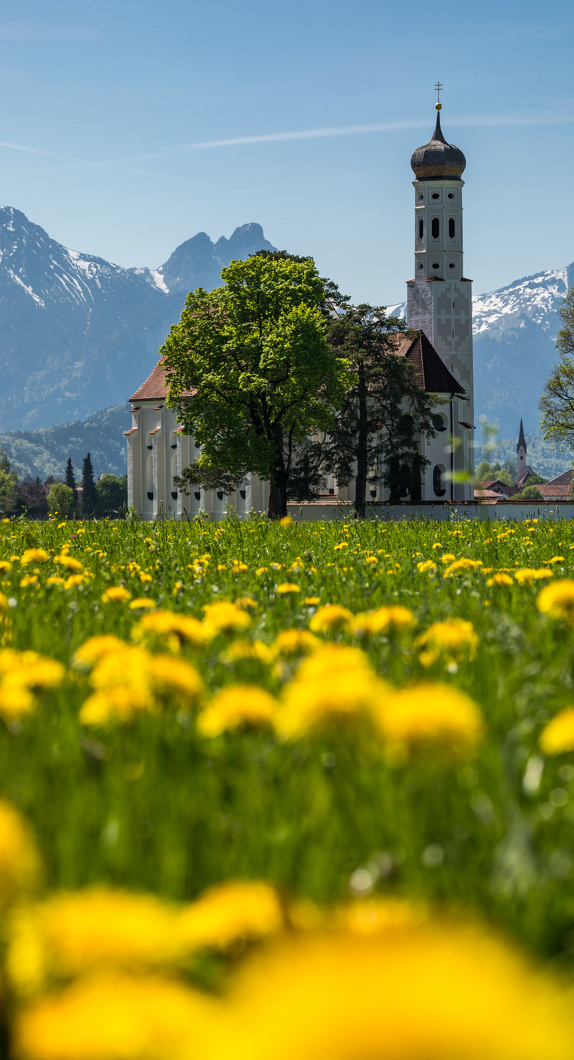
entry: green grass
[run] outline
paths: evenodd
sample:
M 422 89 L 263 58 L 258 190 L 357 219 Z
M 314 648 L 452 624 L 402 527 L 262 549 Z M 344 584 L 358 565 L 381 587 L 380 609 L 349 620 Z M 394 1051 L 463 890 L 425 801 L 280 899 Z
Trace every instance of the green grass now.
M 574 920 L 574 793 L 570 754 L 546 760 L 539 790 L 529 795 L 522 789 L 525 770 L 548 718 L 573 702 L 574 629 L 540 614 L 535 603 L 544 582 L 490 588 L 480 568 L 444 579 L 443 553 L 475 559 L 495 570 L 552 565 L 555 578 L 571 577 L 574 560 L 574 523 L 545 521 L 494 525 L 479 521 L 275 525 L 258 518 L 246 521 L 174 523 L 0 523 L 0 558 L 9 559 L 34 546 L 58 553 L 65 542 L 94 578 L 70 589 L 45 583 L 56 570 L 51 561 L 38 566 L 38 583 L 21 588 L 23 571 L 16 561 L 0 588 L 10 600 L 11 647 L 34 650 L 70 664 L 74 651 L 91 636 L 110 632 L 127 640 L 140 615 L 125 604 L 101 602 L 107 587 L 124 584 L 134 597 L 148 595 L 158 606 L 201 617 L 203 604 L 250 595 L 258 604 L 248 636 L 270 643 L 283 628 L 307 628 L 314 609 L 304 598 L 343 604 L 355 613 L 398 602 L 412 610 L 419 626 L 409 634 L 373 637 L 365 649 L 378 673 L 397 686 L 428 679 L 450 683 L 471 695 L 483 713 L 487 734 L 473 760 L 453 765 L 429 755 L 397 768 L 350 731 L 283 744 L 263 730 L 200 739 L 188 714 L 175 710 L 96 730 L 85 730 L 77 714 L 90 689 L 86 678 L 73 670 L 63 686 L 43 696 L 37 711 L 9 726 L 0 721 L 0 792 L 26 815 L 39 838 L 49 888 L 75 888 L 100 880 L 180 898 L 192 898 L 207 885 L 231 877 L 264 877 L 286 892 L 329 903 L 348 895 L 350 876 L 361 866 L 370 869 L 376 893 L 418 898 L 479 915 L 506 928 L 543 956 L 567 959 Z M 414 639 L 431 624 L 456 616 L 471 621 L 480 639 L 475 658 L 423 668 Z M 275 672 L 252 662 L 230 665 L 220 659 L 230 639 L 222 634 L 203 651 L 185 650 L 211 692 L 237 680 L 253 680 L 277 694 L 281 684 Z M 284 581 L 296 582 L 301 592 L 282 596 L 275 590 Z M 437 572 L 420 573 L 416 564 L 431 558 Z M 233 559 L 249 569 L 233 574 Z M 334 639 L 354 643 L 343 633 Z

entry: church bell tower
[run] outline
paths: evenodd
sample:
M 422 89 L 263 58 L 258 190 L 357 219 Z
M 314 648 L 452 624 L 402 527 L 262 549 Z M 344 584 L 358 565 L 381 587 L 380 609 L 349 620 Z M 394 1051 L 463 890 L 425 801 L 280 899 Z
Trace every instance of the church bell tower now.
M 410 328 L 422 330 L 451 373 L 464 388 L 468 403 L 465 408 L 465 419 L 473 425 L 472 282 L 463 275 L 463 239 L 462 174 L 466 166 L 466 160 L 461 150 L 446 141 L 441 130 L 440 114 L 442 106 L 438 101 L 436 125 L 431 141 L 413 153 L 410 163 L 416 178 L 413 182 L 415 194 L 415 276 L 407 285 L 407 323 Z M 440 83 L 437 87 L 440 97 Z

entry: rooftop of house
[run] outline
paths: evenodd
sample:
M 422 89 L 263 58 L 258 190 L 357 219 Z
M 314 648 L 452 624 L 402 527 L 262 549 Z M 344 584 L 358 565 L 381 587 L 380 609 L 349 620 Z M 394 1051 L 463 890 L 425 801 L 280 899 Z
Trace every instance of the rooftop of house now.
M 162 357 L 149 376 L 129 400 L 132 402 L 137 401 L 165 401 L 167 395 L 166 386 L 166 374 L 163 364 L 163 359 Z M 181 396 L 186 397 L 194 396 L 192 391 L 183 391 Z

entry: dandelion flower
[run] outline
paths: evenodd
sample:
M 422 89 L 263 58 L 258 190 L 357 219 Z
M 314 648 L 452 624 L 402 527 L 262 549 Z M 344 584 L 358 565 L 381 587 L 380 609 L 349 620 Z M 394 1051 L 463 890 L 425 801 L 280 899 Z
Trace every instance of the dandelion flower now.
M 446 569 L 444 573 L 444 578 L 451 577 L 458 573 L 475 569 L 483 564 L 481 560 L 474 560 L 464 557 L 451 563 Z
M 282 594 L 298 593 L 301 591 L 299 586 L 293 583 L 284 582 L 277 586 L 277 593 Z
M 19 1014 L 15 1031 L 16 1048 L 19 1055 L 31 1060 L 157 1060 L 187 1060 L 191 1057 L 210 1055 L 216 1028 L 220 1029 L 224 1014 L 217 1002 L 176 982 L 150 976 L 134 977 L 110 975 L 76 983 L 61 993 L 40 1000 Z
M 79 572 L 83 570 L 83 564 L 78 560 L 65 554 L 61 554 L 54 557 L 53 562 L 66 568 L 67 569 Z
M 562 619 L 574 626 L 574 581 L 569 579 L 562 579 L 546 586 L 540 593 L 537 600 L 537 606 L 540 611 L 552 618 Z
M 234 1060 L 354 1060 L 358 1057 L 399 1060 L 528 1060 L 568 1060 L 572 1053 L 573 1022 L 568 991 L 548 973 L 537 973 L 512 947 L 481 931 L 434 923 L 415 925 L 405 923 L 371 935 L 341 930 L 290 940 L 259 956 L 243 970 L 231 1000 L 237 1023 L 231 1038 Z
M 263 938 L 277 934 L 283 927 L 283 915 L 277 892 L 264 881 L 244 881 L 238 880 L 216 885 L 202 894 L 181 913 L 178 924 L 178 935 L 184 944 L 192 949 L 210 948 L 223 950 L 239 940 Z
M 539 580 L 549 579 L 553 577 L 553 573 L 551 570 L 543 568 L 537 569 L 524 568 L 517 570 L 514 574 L 514 578 L 519 584 L 528 583 Z
M 378 718 L 382 733 L 390 750 L 399 760 L 405 758 L 408 752 L 419 747 L 434 746 L 460 755 L 473 750 L 482 734 L 483 724 L 481 715 L 476 705 L 465 693 L 448 685 L 422 683 L 412 687 L 403 689 L 380 699 L 378 706 Z
M 38 548 L 31 548 L 24 551 L 20 560 L 21 565 L 27 565 L 33 563 L 42 563 L 48 561 L 49 558 L 48 554 L 45 550 Z
M 417 563 L 417 568 L 420 573 L 424 573 L 428 572 L 432 574 L 436 572 L 437 568 L 435 563 L 430 559 Z
M 181 643 L 187 642 L 195 647 L 202 647 L 209 641 L 211 634 L 203 623 L 196 618 L 169 611 L 160 610 L 143 616 L 133 629 L 131 635 L 133 640 L 140 641 L 154 637 L 167 642 L 170 648 L 173 644 L 177 650 Z
M 129 646 L 113 634 L 104 634 L 90 638 L 75 653 L 72 660 L 72 665 L 77 669 L 88 669 L 101 658 L 109 653 L 122 650 Z
M 574 750 L 574 708 L 566 708 L 559 712 L 546 726 L 540 735 L 540 746 L 543 752 L 548 755 L 557 755 Z
M 382 607 L 370 613 L 360 613 L 355 616 L 353 624 L 353 633 L 357 636 L 371 635 L 385 633 L 391 630 L 399 632 L 411 629 L 417 624 L 416 618 L 408 608 L 398 606 Z
M 283 630 L 276 638 L 271 647 L 275 658 L 287 658 L 296 657 L 300 655 L 306 655 L 317 649 L 322 643 L 318 638 L 306 630 L 295 629 Z
M 487 579 L 486 583 L 488 587 L 497 586 L 508 586 L 513 584 L 513 579 L 508 574 L 501 572 L 497 572 Z
M 224 732 L 246 727 L 272 726 L 277 712 L 277 702 L 270 694 L 260 687 L 252 685 L 233 685 L 216 694 L 199 716 L 197 725 L 200 733 L 207 737 L 215 737 Z
M 295 677 L 284 689 L 281 708 L 277 718 L 277 728 L 282 737 L 296 740 L 308 732 L 354 720 L 372 721 L 372 712 L 378 699 L 385 694 L 387 686 L 379 679 L 370 666 L 367 656 L 358 649 L 332 645 L 323 647 L 305 659 L 299 667 Z
M 471 622 L 457 618 L 445 622 L 438 622 L 433 624 L 415 640 L 415 646 L 425 649 L 421 656 L 421 662 L 426 666 L 433 665 L 442 655 L 451 660 L 460 660 L 467 651 L 470 659 L 474 659 L 479 641 L 478 637 Z
M 247 639 L 241 639 L 232 643 L 225 652 L 221 654 L 220 658 L 223 662 L 233 664 L 238 662 L 247 661 L 259 662 L 265 665 L 271 665 L 274 658 L 273 652 L 269 646 L 260 640 L 251 641 Z
M 229 601 L 221 601 L 203 606 L 205 616 L 203 622 L 206 629 L 214 636 L 222 631 L 228 633 L 245 630 L 251 623 L 251 617 L 246 611 Z
M 121 603 L 126 602 L 131 599 L 131 594 L 128 590 L 121 586 L 112 586 L 103 593 L 101 598 L 103 603 L 114 602 L 119 602 Z
M 129 610 L 139 610 L 154 609 L 156 605 L 154 601 L 147 597 L 139 597 L 129 602 Z
M 0 800 L 0 904 L 5 906 L 17 898 L 21 899 L 37 885 L 40 873 L 40 860 L 33 837 L 26 821 L 13 806 L 4 800 Z
M 314 633 L 329 633 L 344 629 L 349 629 L 352 625 L 354 617 L 352 612 L 343 606 L 334 604 L 328 604 L 318 609 L 311 619 L 309 626 L 310 630 Z

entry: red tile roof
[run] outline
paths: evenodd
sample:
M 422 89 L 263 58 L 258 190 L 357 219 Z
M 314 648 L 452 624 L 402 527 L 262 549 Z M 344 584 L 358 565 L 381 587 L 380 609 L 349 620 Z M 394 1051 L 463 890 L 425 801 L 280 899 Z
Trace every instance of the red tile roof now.
M 545 499 L 550 500 L 550 499 L 571 498 L 570 487 L 569 483 L 558 483 L 554 481 L 546 484 L 537 484 L 536 488 L 537 488 Z
M 413 340 L 400 333 L 395 334 L 395 353 L 399 356 L 404 356 L 415 365 L 417 370 L 415 380 L 418 386 L 427 391 L 435 393 L 452 393 L 465 394 L 464 389 L 448 369 L 424 333 L 421 330 Z
M 129 400 L 132 402 L 144 400 L 165 400 L 166 396 L 166 388 L 165 384 L 166 374 L 163 365 L 163 357 L 160 360 L 146 380 Z M 188 391 L 182 391 L 181 397 L 192 397 L 194 392 Z

